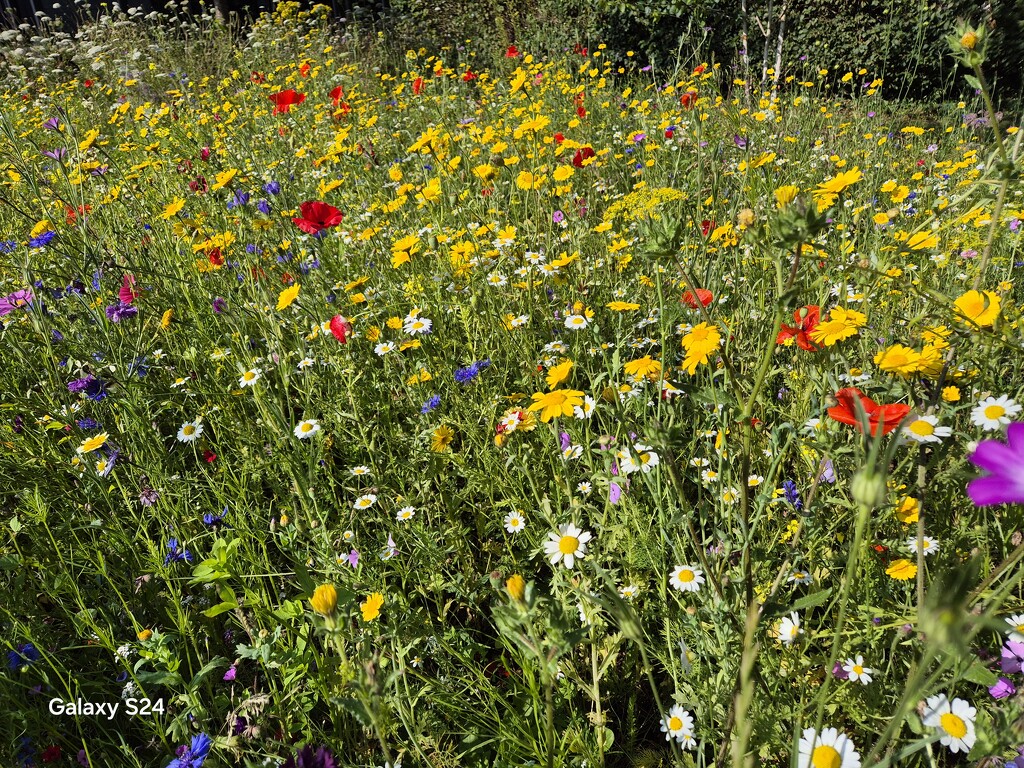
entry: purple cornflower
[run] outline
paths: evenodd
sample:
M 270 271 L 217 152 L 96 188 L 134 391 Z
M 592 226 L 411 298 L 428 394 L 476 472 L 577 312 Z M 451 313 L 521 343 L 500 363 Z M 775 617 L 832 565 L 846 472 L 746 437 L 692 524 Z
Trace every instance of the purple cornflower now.
M 257 209 L 264 215 L 269 215 L 271 212 L 271 207 L 269 202 L 265 199 L 260 199 L 256 205 Z
M 250 193 L 239 190 L 235 190 L 233 199 L 227 203 L 227 208 L 230 210 L 234 208 L 246 205 L 250 199 Z
M 4 316 L 11 313 L 16 309 L 30 305 L 34 298 L 33 292 L 29 289 L 20 289 L 0 299 L 0 316 Z
M 1016 694 L 1016 688 L 1012 682 L 1006 677 L 1000 676 L 996 684 L 989 688 L 989 692 L 992 697 L 996 699 L 1003 699 Z
M 229 507 L 225 506 L 220 514 L 209 512 L 203 515 L 203 520 L 204 524 L 211 527 L 219 525 L 223 520 L 227 513 Z
M 734 143 L 737 148 L 742 149 L 746 149 L 747 145 L 747 140 L 740 135 L 736 134 L 733 138 Z
M 263 186 L 263 190 L 268 194 L 274 196 L 278 195 L 280 193 L 281 189 L 280 183 L 276 181 L 272 181 L 267 183 Z
M 123 319 L 133 317 L 138 314 L 138 308 L 133 305 L 119 301 L 117 304 L 107 306 L 105 310 L 106 316 L 111 322 L 118 323 Z
M 1018 750 L 1018 756 L 1011 761 L 1004 763 L 1004 768 L 1024 768 L 1024 747 L 1020 747 Z
M 220 297 L 216 297 L 213 301 L 212 305 L 213 311 L 217 314 L 223 313 L 227 308 L 227 302 L 224 298 Z
M 565 219 L 564 213 L 560 210 L 555 210 L 552 216 L 553 223 L 557 224 L 561 224 Z
M 439 394 L 434 394 L 421 406 L 421 414 L 427 414 L 438 407 L 441 402 L 441 398 Z
M 105 383 L 91 374 L 89 374 L 84 377 L 69 382 L 67 386 L 69 392 L 73 394 L 84 393 L 92 400 L 97 402 L 105 398 L 107 394 L 105 387 Z
M 55 131 L 61 130 L 61 125 L 59 119 L 56 117 L 52 117 L 43 122 L 43 127 L 48 130 Z
M 571 444 L 571 440 L 570 435 L 566 432 L 559 432 L 560 446 L 560 450 L 564 452 L 569 448 Z
M 66 149 L 62 147 L 58 147 L 57 149 L 44 151 L 42 154 L 55 160 L 60 160 L 64 158 L 67 154 Z
M 1024 661 L 1024 643 L 1017 642 L 1012 640 L 1007 640 L 1002 649 L 1001 654 L 1001 668 L 1004 673 L 1008 674 L 1012 674 L 1021 672 Z
M 191 564 L 193 558 L 191 552 L 181 546 L 176 538 L 170 538 L 167 543 L 168 553 L 165 557 L 164 564 L 166 566 L 173 562 L 177 562 L 184 561 Z
M 490 363 L 489 359 L 477 361 L 469 366 L 457 369 L 454 373 L 454 378 L 457 383 L 464 384 L 468 383 L 478 376 L 481 371 L 489 367 Z
M 333 754 L 324 746 L 319 747 L 315 753 L 310 745 L 306 745 L 293 756 L 288 759 L 284 764 L 283 768 L 336 768 L 336 763 Z
M 8 652 L 8 669 L 15 672 L 23 668 L 27 667 L 41 658 L 39 651 L 30 643 L 25 643 L 17 646 L 16 649 Z
M 211 750 L 212 740 L 204 732 L 192 738 L 191 745 L 180 745 L 176 751 L 176 759 L 172 760 L 166 768 L 200 768 Z
M 782 485 L 785 499 L 791 503 L 797 511 L 802 510 L 803 506 L 798 489 L 795 482 L 791 480 L 785 480 Z
M 968 484 L 967 491 L 975 506 L 985 506 L 999 504 L 1024 504 L 1024 422 L 1017 422 L 1009 425 L 1005 444 L 996 440 L 983 440 L 968 458 L 975 465 L 989 473 L 973 480 Z
M 103 469 L 99 472 L 99 476 L 104 478 L 110 475 L 116 464 L 120 456 L 120 451 L 117 449 L 113 449 L 108 455 Z
M 78 751 L 77 760 L 78 764 L 84 768 L 89 768 L 90 764 L 87 754 L 84 748 Z
M 849 673 L 843 668 L 843 664 L 837 660 L 832 670 L 832 674 L 836 679 L 845 680 L 849 680 Z
M 357 550 L 353 548 L 350 552 L 346 559 L 348 563 L 353 569 L 357 567 L 359 563 L 360 558 L 360 554 Z
M 51 243 L 57 236 L 56 231 L 46 231 L 37 236 L 30 239 L 29 242 L 29 246 L 35 248 L 40 248 L 45 247 Z
M 139 499 L 141 504 L 146 507 L 153 507 L 159 498 L 159 494 L 154 488 L 147 487 L 142 490 L 139 495 Z
M 223 675 L 223 680 L 229 682 L 234 681 L 236 677 L 237 671 L 236 667 L 232 665 Z

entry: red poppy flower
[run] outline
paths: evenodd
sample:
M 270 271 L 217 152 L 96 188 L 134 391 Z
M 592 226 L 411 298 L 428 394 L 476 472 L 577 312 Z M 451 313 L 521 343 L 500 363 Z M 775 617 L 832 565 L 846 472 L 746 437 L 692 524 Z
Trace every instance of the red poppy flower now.
M 413 83 L 413 91 L 414 95 L 418 95 L 423 92 L 424 84 L 424 79 L 421 77 L 417 77 Z
M 707 307 L 713 300 L 713 295 L 711 291 L 704 289 L 696 289 L 696 297 L 689 289 L 682 295 L 682 300 L 686 305 L 692 309 L 697 309 L 701 306 Z
M 584 57 L 588 56 L 588 48 L 578 43 L 574 45 L 574 53 Z
M 94 83 L 94 81 L 90 79 L 85 79 L 83 85 L 87 88 L 91 88 Z
M 333 104 L 336 108 L 338 106 L 341 99 L 344 95 L 343 87 L 339 85 L 330 91 L 330 97 L 332 98 Z
M 208 255 L 208 259 L 211 264 L 217 266 L 223 266 L 225 262 L 221 249 L 216 247 L 211 249 Z
M 835 396 L 839 403 L 836 407 L 829 408 L 827 412 L 830 417 L 842 423 L 854 426 L 861 432 L 862 428 L 856 405 L 858 399 L 868 418 L 872 436 L 876 435 L 878 428 L 881 427 L 883 435 L 888 434 L 897 428 L 911 410 L 910 405 L 896 404 L 877 404 L 858 389 L 854 388 L 845 388 L 837 392 Z
M 796 326 L 782 325 L 782 329 L 778 335 L 776 343 L 780 344 L 791 338 L 795 338 L 797 345 L 802 349 L 808 351 L 819 351 L 819 347 L 812 342 L 809 335 L 820 322 L 820 308 L 816 305 L 808 305 L 794 311 L 793 315 Z
M 693 75 L 698 75 L 703 74 L 706 70 L 706 65 L 702 64 L 696 67 L 693 71 Z
M 464 74 L 462 78 L 464 82 L 469 82 L 478 78 L 478 75 L 468 70 Z
M 514 45 L 510 45 L 507 50 L 505 56 L 507 58 L 516 58 L 519 54 L 517 47 Z
M 336 226 L 341 223 L 343 216 L 340 210 L 326 203 L 317 201 L 306 201 L 300 205 L 301 218 L 292 218 L 293 223 L 302 231 L 314 235 L 325 229 Z
M 92 207 L 91 205 L 80 205 L 76 209 L 70 206 L 65 206 L 66 216 L 66 223 L 70 226 L 74 225 L 80 216 L 83 220 L 87 214 L 91 213 Z
M 695 90 L 690 90 L 683 93 L 680 97 L 680 104 L 685 109 L 692 109 L 696 102 L 698 94 Z
M 257 84 L 261 84 L 265 81 L 265 77 L 264 73 L 257 71 L 251 71 L 250 79 L 252 83 Z
M 272 114 L 276 115 L 289 112 L 292 106 L 302 103 L 306 99 L 306 94 L 301 94 L 292 89 L 288 89 L 271 95 L 268 98 L 276 105 Z
M 556 132 L 553 136 L 554 141 L 559 145 L 563 143 L 565 139 L 564 135 L 560 132 Z
M 61 759 L 61 748 L 57 745 L 46 747 L 46 749 L 42 752 L 41 758 L 44 763 L 50 763 L 55 762 Z
M 352 325 L 346 318 L 340 315 L 335 315 L 330 322 L 330 330 L 335 337 L 340 343 L 345 344 L 352 333 Z
M 213 451 L 207 449 L 203 451 L 203 457 L 206 462 L 212 464 L 216 460 L 217 456 Z
M 299 70 L 301 75 L 303 78 L 308 77 L 311 70 L 311 66 L 308 62 L 304 62 L 300 66 Z
M 205 146 L 201 148 L 200 155 L 201 160 L 205 162 L 209 160 L 212 152 L 211 148 L 209 146 Z
M 707 237 L 717 226 L 716 221 L 712 220 L 703 220 L 700 226 L 703 237 Z
M 665 130 L 664 135 L 666 139 L 671 139 L 674 135 L 674 131 L 670 129 L 666 129 L 668 130 Z
M 590 147 L 588 146 L 578 150 L 574 153 L 573 164 L 576 168 L 581 168 L 585 160 L 596 156 L 596 152 Z

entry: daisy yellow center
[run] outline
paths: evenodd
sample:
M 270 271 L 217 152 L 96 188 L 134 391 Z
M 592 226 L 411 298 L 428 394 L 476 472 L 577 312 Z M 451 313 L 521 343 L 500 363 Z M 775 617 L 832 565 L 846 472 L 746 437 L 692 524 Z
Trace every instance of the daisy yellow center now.
M 519 518 L 515 518 L 515 517 L 510 519 L 510 525 L 514 527 L 518 526 L 520 521 L 519 522 Z
M 934 426 L 927 421 L 920 419 L 910 424 L 910 431 L 919 436 L 925 437 L 930 436 L 934 433 Z
M 191 436 L 195 433 L 196 429 L 193 425 L 186 425 L 183 429 L 183 433 L 187 436 Z
M 579 541 L 577 537 L 565 535 L 560 538 L 558 546 L 561 554 L 566 555 L 575 554 L 579 545 Z
M 256 374 L 253 372 L 249 371 L 245 373 L 243 378 L 247 381 L 250 381 L 256 378 Z
M 674 716 L 669 719 L 668 726 L 670 731 L 677 731 L 683 729 L 683 721 L 678 717 Z
M 840 768 L 842 764 L 842 759 L 839 753 L 834 747 L 825 745 L 820 745 L 813 750 L 811 764 L 815 768 Z
M 986 407 L 984 411 L 985 417 L 989 419 L 999 419 L 1004 415 L 1006 411 L 1004 407 L 1000 405 L 994 404 Z
M 313 429 L 313 425 L 308 423 L 301 424 L 301 428 L 303 432 L 308 432 L 312 430 Z
M 967 727 L 964 720 L 951 712 L 947 712 L 942 715 L 940 719 L 941 726 L 949 735 L 959 739 L 963 738 L 967 732 Z
M 688 569 L 684 569 L 679 573 L 678 578 L 680 582 L 687 583 L 694 581 L 695 575 L 693 571 Z
M 1024 623 L 1023 623 L 1016 625 L 1015 629 L 1019 632 L 1020 632 L 1024 633 Z
M 858 675 L 862 675 L 864 671 L 864 668 L 860 665 L 854 665 L 853 668 L 853 672 Z

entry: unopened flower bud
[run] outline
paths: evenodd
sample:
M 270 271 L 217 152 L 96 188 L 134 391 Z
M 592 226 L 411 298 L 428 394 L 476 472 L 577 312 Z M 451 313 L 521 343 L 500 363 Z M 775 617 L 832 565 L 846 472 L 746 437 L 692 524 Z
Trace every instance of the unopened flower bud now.
M 960 40 L 960 43 L 962 47 L 968 50 L 972 50 L 976 47 L 978 40 L 978 35 L 973 30 L 969 30 L 963 34 Z
M 851 482 L 850 489 L 853 498 L 860 506 L 872 509 L 882 504 L 886 500 L 887 490 L 884 476 L 877 474 L 872 468 L 865 468 L 856 473 Z
M 524 578 L 519 574 L 515 574 L 506 581 L 506 589 L 510 597 L 516 602 L 523 602 L 525 597 L 525 590 L 526 584 Z

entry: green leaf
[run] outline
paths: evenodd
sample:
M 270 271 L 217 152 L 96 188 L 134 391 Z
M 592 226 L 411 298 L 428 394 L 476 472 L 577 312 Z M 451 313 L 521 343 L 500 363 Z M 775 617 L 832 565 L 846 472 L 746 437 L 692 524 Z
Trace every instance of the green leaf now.
M 238 604 L 234 602 L 222 602 L 204 611 L 202 615 L 212 618 L 237 608 Z
M 803 611 L 815 607 L 824 603 L 829 599 L 832 593 L 832 588 L 828 588 L 805 596 L 799 599 L 792 604 L 790 610 L 795 611 Z

